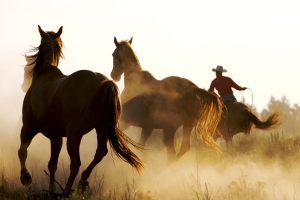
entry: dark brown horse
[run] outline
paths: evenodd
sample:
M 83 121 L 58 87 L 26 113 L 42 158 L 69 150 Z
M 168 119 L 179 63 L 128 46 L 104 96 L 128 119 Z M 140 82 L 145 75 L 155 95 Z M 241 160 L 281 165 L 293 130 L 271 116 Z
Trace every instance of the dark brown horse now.
M 45 32 L 38 26 L 41 37 L 41 43 L 39 47 L 33 49 L 37 53 L 29 57 L 34 61 L 30 63 L 33 67 L 29 74 L 32 78 L 32 83 L 24 98 L 23 107 L 23 126 L 21 132 L 21 143 L 18 153 L 21 165 L 21 181 L 23 185 L 30 185 L 32 181 L 31 176 L 26 168 L 25 164 L 27 156 L 27 149 L 35 135 L 40 132 L 51 140 L 51 156 L 48 166 L 50 174 L 50 180 L 49 191 L 55 191 L 55 174 L 57 167 L 58 159 L 62 144 L 62 137 L 67 137 L 67 150 L 71 161 L 70 170 L 70 174 L 64 191 L 67 196 L 70 193 L 74 180 L 78 173 L 81 164 L 80 160 L 79 149 L 80 143 L 83 136 L 94 128 L 96 129 L 97 135 L 98 146 L 93 160 L 87 168 L 82 174 L 80 182 L 82 187 L 89 185 L 87 181 L 93 168 L 97 165 L 108 152 L 107 145 L 108 141 L 118 157 L 127 162 L 134 168 L 139 171 L 143 166 L 142 162 L 127 146 L 128 142 L 136 147 L 139 147 L 123 133 L 119 128 L 118 122 L 121 111 L 121 105 L 119 99 L 119 92 L 117 87 L 114 82 L 110 80 L 102 74 L 84 70 L 75 72 L 69 76 L 64 75 L 58 68 L 59 59 L 63 56 L 62 51 L 62 41 L 60 37 L 62 31 L 62 27 L 56 32 Z
M 116 81 L 120 80 L 122 74 L 124 74 L 124 79 L 125 87 L 121 95 L 121 99 L 123 107 L 123 113 L 120 120 L 121 128 L 124 129 L 131 125 L 141 127 L 142 133 L 139 143 L 145 144 L 153 129 L 163 129 L 164 144 L 166 145 L 170 161 L 175 158 L 176 154 L 174 146 L 174 135 L 177 129 L 183 125 L 183 140 L 180 152 L 176 155 L 179 157 L 186 153 L 190 148 L 190 135 L 193 127 L 196 127 L 198 134 L 198 139 L 210 147 L 217 149 L 218 147 L 212 137 L 215 131 L 221 115 L 222 107 L 220 99 L 216 96 L 204 90 L 199 88 L 193 83 L 187 79 L 173 76 L 160 80 L 155 79 L 151 73 L 143 70 L 136 55 L 131 47 L 132 40 L 119 42 L 114 38 L 116 48 L 113 54 L 113 69 L 110 76 Z
M 252 127 L 263 130 L 269 130 L 277 127 L 281 124 L 279 120 L 280 113 L 275 112 L 268 117 L 266 121 L 261 121 L 258 117 L 254 115 L 248 107 L 244 104 L 240 102 L 229 102 L 224 105 L 222 116 L 218 126 L 218 130 L 221 137 L 225 139 L 227 143 L 232 141 L 233 136 L 238 133 L 242 133 L 249 134 Z M 219 136 L 216 134 L 215 139 Z

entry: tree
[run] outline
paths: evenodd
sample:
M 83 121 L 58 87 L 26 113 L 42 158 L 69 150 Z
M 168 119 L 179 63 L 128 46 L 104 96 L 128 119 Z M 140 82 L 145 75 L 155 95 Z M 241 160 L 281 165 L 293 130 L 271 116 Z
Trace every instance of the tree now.
M 272 95 L 271 97 L 266 109 L 265 109 L 261 112 L 260 117 L 263 119 L 267 119 L 268 116 L 272 113 L 276 111 L 281 113 L 281 118 L 282 124 L 279 129 L 281 131 L 286 135 L 293 135 L 298 134 L 299 125 L 300 119 L 300 107 L 296 104 L 295 104 L 291 107 L 289 100 L 284 96 L 282 96 L 281 100 L 277 100 Z

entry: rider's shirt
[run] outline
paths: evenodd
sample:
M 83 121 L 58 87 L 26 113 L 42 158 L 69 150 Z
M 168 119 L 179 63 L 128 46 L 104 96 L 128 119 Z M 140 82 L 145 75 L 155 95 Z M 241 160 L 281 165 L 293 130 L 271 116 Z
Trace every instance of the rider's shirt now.
M 211 92 L 213 92 L 215 87 L 220 96 L 226 94 L 233 94 L 233 92 L 231 88 L 235 88 L 237 90 L 242 90 L 242 87 L 241 87 L 234 82 L 231 78 L 225 76 L 219 75 L 221 76 L 217 76 L 211 83 L 210 87 L 208 91 Z

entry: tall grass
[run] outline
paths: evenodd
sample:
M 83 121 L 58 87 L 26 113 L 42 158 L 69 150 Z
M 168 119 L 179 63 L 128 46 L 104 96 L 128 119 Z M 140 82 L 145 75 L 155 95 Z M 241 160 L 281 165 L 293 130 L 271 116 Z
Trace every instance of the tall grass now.
M 121 181 L 117 181 L 97 169 L 90 178 L 90 188 L 85 191 L 75 190 L 69 197 L 70 200 L 89 199 L 102 199 L 100 200 L 121 199 L 127 200 L 136 199 L 187 199 L 216 200 L 223 199 L 228 200 L 247 199 L 299 199 L 298 194 L 300 187 L 300 176 L 295 175 L 300 165 L 300 136 L 288 137 L 281 133 L 262 133 L 258 132 L 247 136 L 240 134 L 235 136 L 232 143 L 227 144 L 222 143 L 224 150 L 224 154 L 219 154 L 196 143 L 192 142 L 192 150 L 176 163 L 169 165 L 165 165 L 161 170 L 153 167 L 155 165 L 146 159 L 146 168 L 141 176 L 135 175 L 133 177 L 129 176 Z M 31 169 L 33 173 L 33 184 L 29 187 L 25 187 L 20 184 L 19 175 L 14 166 L 7 168 L 7 164 L 0 158 L 0 199 L 47 199 L 48 178 L 39 167 Z M 65 185 L 69 171 L 62 159 L 59 164 L 59 169 L 57 173 L 57 181 L 63 186 Z M 271 174 L 266 178 L 265 176 L 269 169 L 274 170 L 278 177 L 284 177 L 283 180 L 273 180 Z M 155 161 L 159 162 L 160 154 L 165 155 L 164 149 L 158 147 L 160 152 L 152 152 Z M 295 186 L 292 188 L 286 188 L 281 186 L 285 183 Z M 144 157 L 151 156 L 151 150 Z M 264 172 L 255 176 L 252 175 L 261 171 Z

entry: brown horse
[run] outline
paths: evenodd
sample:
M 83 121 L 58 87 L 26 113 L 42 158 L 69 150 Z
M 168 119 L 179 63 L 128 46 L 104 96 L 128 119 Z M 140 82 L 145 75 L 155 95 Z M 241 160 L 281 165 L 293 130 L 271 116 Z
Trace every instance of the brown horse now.
M 55 192 L 55 173 L 57 169 L 58 159 L 62 144 L 62 137 L 67 137 L 67 150 L 71 160 L 70 173 L 64 192 L 65 196 L 70 193 L 74 180 L 78 173 L 81 164 L 80 160 L 79 149 L 80 143 L 83 136 L 94 128 L 96 129 L 97 135 L 98 146 L 93 160 L 81 176 L 80 184 L 84 189 L 88 184 L 87 180 L 93 168 L 97 165 L 108 152 L 107 145 L 108 140 L 117 156 L 129 164 L 138 171 L 144 166 L 139 158 L 128 148 L 127 143 L 139 147 L 122 132 L 119 128 L 118 122 L 121 111 L 121 107 L 118 89 L 114 82 L 110 80 L 102 74 L 84 70 L 78 71 L 68 76 L 64 75 L 58 68 L 59 61 L 62 56 L 62 41 L 60 37 L 62 31 L 62 27 L 56 32 L 45 32 L 38 26 L 41 37 L 41 42 L 39 47 L 33 49 L 36 53 L 30 57 L 32 68 L 29 74 L 32 78 L 32 83 L 27 92 L 23 104 L 23 126 L 21 132 L 21 143 L 18 153 L 21 165 L 21 181 L 23 185 L 30 185 L 32 181 L 31 176 L 26 168 L 25 164 L 27 156 L 27 149 L 35 135 L 40 132 L 51 140 L 51 156 L 48 166 L 50 177 L 49 192 Z
M 242 133 L 249 134 L 252 127 L 263 130 L 269 130 L 277 127 L 281 124 L 279 120 L 280 113 L 275 112 L 268 117 L 266 121 L 262 121 L 255 116 L 248 107 L 244 104 L 240 102 L 227 102 L 224 106 L 224 111 L 222 115 L 221 119 L 218 125 L 218 130 L 221 137 L 225 139 L 227 143 L 232 141 L 233 136 L 238 133 Z M 215 138 L 216 140 L 218 135 L 216 135 Z
M 187 79 L 173 76 L 160 80 L 155 79 L 151 73 L 143 70 L 136 55 L 131 47 L 132 40 L 119 42 L 114 38 L 116 48 L 113 54 L 113 68 L 110 76 L 116 81 L 120 80 L 122 74 L 124 74 L 124 79 L 125 87 L 121 95 L 123 113 L 120 119 L 121 128 L 124 129 L 131 125 L 137 126 L 142 128 L 142 133 L 139 143 L 144 145 L 151 134 L 153 129 L 163 129 L 164 144 L 166 144 L 169 160 L 175 159 L 176 155 L 174 144 L 174 135 L 177 129 L 183 125 L 183 141 L 180 151 L 177 155 L 177 159 L 190 149 L 190 135 L 192 130 L 195 125 L 198 133 L 198 139 L 210 147 L 218 150 L 218 146 L 212 137 L 215 131 L 221 115 L 222 107 L 220 99 L 216 96 L 204 90 L 199 88 L 193 83 Z

